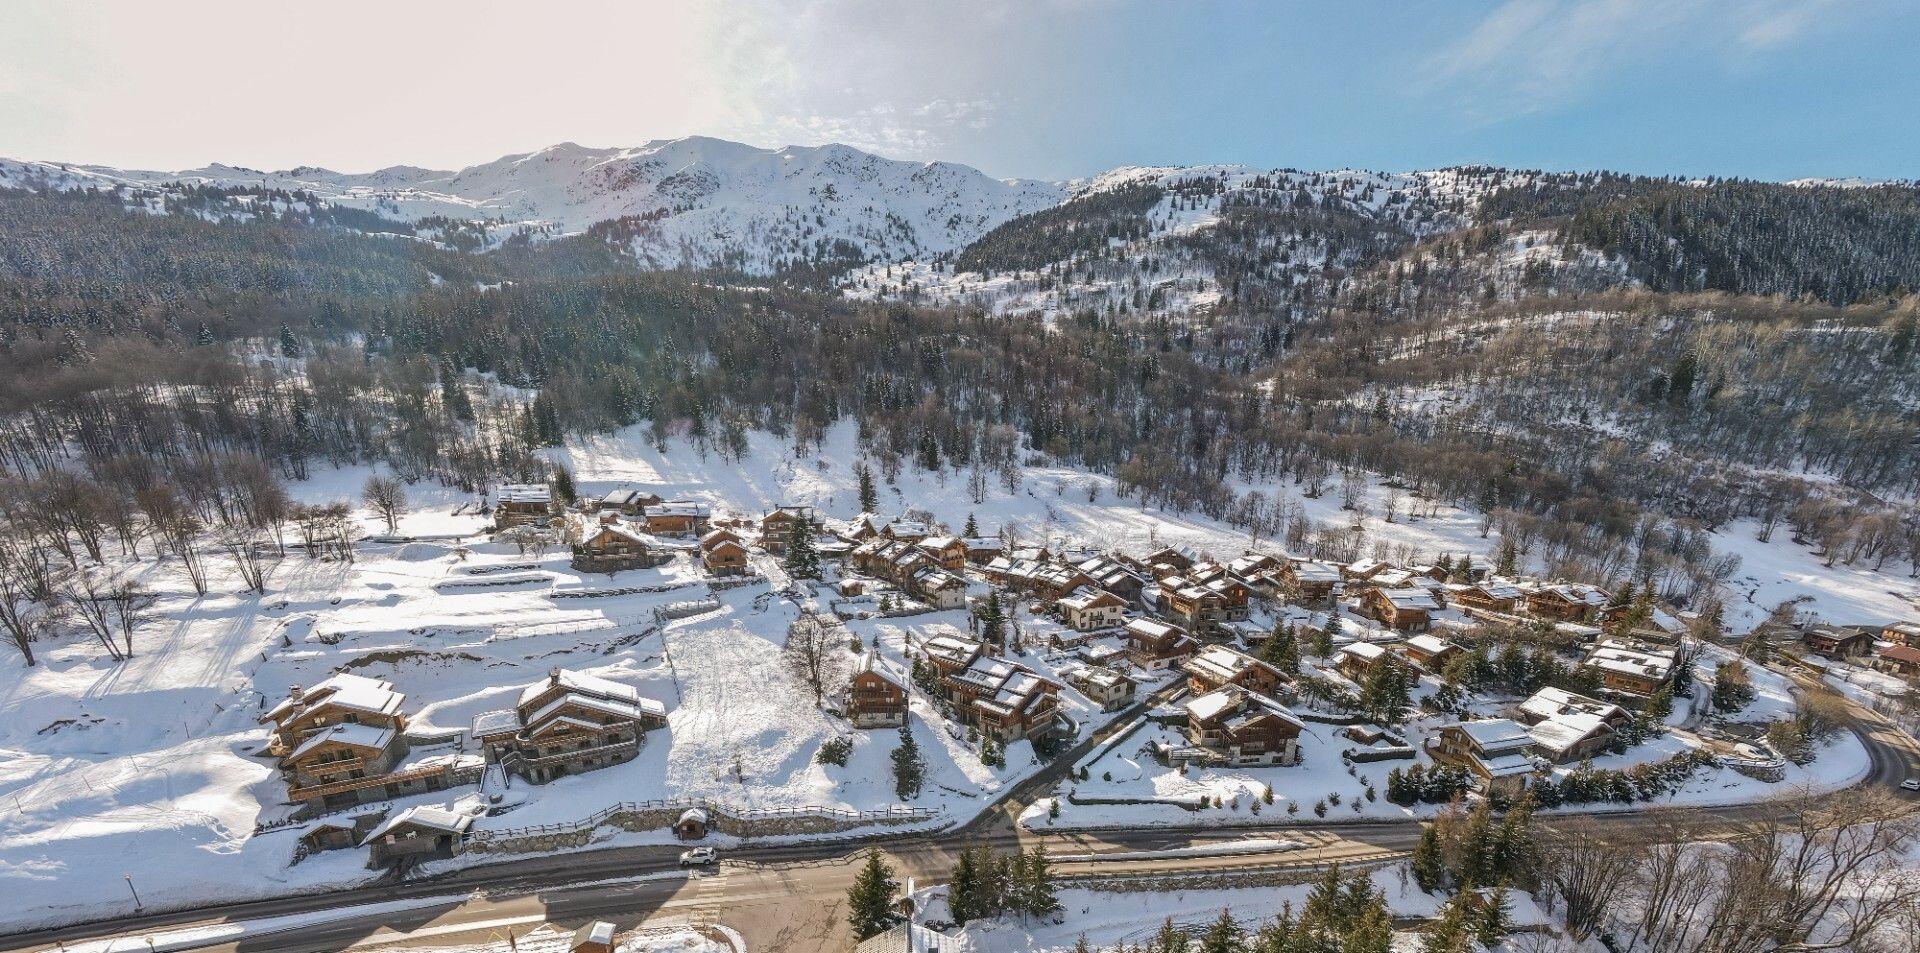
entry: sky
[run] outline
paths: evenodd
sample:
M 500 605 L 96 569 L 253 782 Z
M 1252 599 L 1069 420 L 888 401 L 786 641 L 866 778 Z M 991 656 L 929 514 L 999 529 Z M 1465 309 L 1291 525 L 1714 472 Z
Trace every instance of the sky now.
M 1920 9 L 1913 0 L 932 0 L 710 0 L 528 3 L 485 0 L 340 0 L 296 5 L 239 0 L 102 1 L 8 0 L 0 16 L 0 156 L 171 170 L 219 162 L 273 170 L 308 164 L 354 172 L 401 164 L 453 169 L 565 141 L 616 147 L 699 133 L 769 146 L 842 142 L 895 158 L 965 162 L 996 176 L 1065 179 L 1121 166 L 1226 162 L 1272 167 L 1404 170 L 1465 164 L 1783 179 L 1813 176 L 1919 179 Z

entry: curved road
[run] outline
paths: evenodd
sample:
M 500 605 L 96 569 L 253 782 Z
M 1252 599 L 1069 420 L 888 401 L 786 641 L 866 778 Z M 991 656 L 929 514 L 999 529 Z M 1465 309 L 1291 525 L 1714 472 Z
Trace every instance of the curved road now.
M 288 953 L 339 950 L 370 943 L 437 944 L 475 942 L 549 921 L 571 927 L 592 919 L 610 919 L 625 929 L 643 922 L 721 922 L 741 931 L 754 951 L 840 951 L 848 948 L 842 904 L 863 846 L 847 841 L 734 849 L 717 871 L 687 876 L 676 869 L 677 846 L 648 846 L 526 858 L 475 867 L 427 880 L 130 917 L 0 938 L 3 951 L 43 950 L 108 937 L 123 937 L 114 950 L 141 951 L 150 935 L 167 951 L 169 931 L 247 927 L 248 935 L 210 936 L 172 948 Z M 987 845 L 1008 849 L 1044 843 L 1055 856 L 1155 850 L 1236 840 L 1257 834 L 1304 841 L 1308 848 L 1283 854 L 1139 859 L 1057 864 L 1062 874 L 1128 873 L 1289 866 L 1384 857 L 1412 848 L 1423 827 L 1419 821 L 1288 824 L 1262 829 L 1205 825 L 1075 834 L 1025 832 L 1013 823 L 1021 808 L 1061 778 L 1068 767 L 1107 735 L 1104 730 L 1014 790 L 970 823 L 943 832 L 878 838 L 901 880 L 942 881 L 961 847 Z M 1873 766 L 1865 784 L 1893 789 L 1920 811 L 1920 796 L 1898 791 L 1900 781 L 1920 774 L 1920 746 L 1877 715 L 1855 705 L 1853 731 L 1867 749 Z M 1666 823 L 1678 813 L 1705 822 L 1711 831 L 1730 831 L 1778 813 L 1779 807 L 1764 802 L 1720 808 L 1672 808 L 1583 815 L 1627 835 Z M 265 933 L 263 919 L 325 912 L 318 920 Z M 388 902 L 388 907 L 357 914 L 347 907 Z M 391 901 L 419 901 L 397 913 Z

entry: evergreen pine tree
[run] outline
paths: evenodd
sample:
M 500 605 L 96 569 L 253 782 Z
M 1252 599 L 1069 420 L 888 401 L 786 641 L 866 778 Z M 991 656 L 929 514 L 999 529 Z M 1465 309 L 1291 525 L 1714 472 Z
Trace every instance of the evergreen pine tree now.
M 1024 912 L 1034 916 L 1045 916 L 1060 909 L 1052 866 L 1044 845 L 1037 845 L 1028 854 L 1024 895 Z
M 924 763 L 912 734 L 910 724 L 903 724 L 899 731 L 900 743 L 891 756 L 896 795 L 900 800 L 909 800 L 917 797 L 921 790 L 924 779 Z
M 1518 554 L 1517 550 L 1511 541 L 1503 537 L 1496 559 L 1495 574 L 1499 576 L 1510 578 L 1518 576 Z
M 553 493 L 556 499 L 563 505 L 570 505 L 576 500 L 577 491 L 573 475 L 569 469 L 563 465 L 556 464 L 553 470 L 552 479 Z
M 978 618 L 981 640 L 997 649 L 1001 647 L 1005 636 L 1005 626 L 1006 620 L 998 589 L 991 589 Z
M 211 347 L 216 343 L 216 339 L 210 326 L 202 321 L 199 325 L 196 340 L 197 345 L 203 347 Z
M 1474 925 L 1474 937 L 1482 946 L 1491 947 L 1497 945 L 1512 931 L 1512 920 L 1507 888 L 1501 885 L 1485 896 Z
M 802 518 L 795 518 L 792 523 L 787 544 L 784 566 L 789 575 L 798 579 L 819 579 L 821 575 L 820 563 L 813 539 L 813 529 L 809 520 Z
M 1417 885 L 1423 892 L 1431 893 L 1444 886 L 1445 867 L 1437 828 L 1428 824 L 1424 829 L 1411 857 L 1411 872 Z
M 974 514 L 969 511 L 962 532 L 962 537 L 970 539 L 977 538 L 979 534 L 978 528 Z
M 1223 908 L 1217 917 L 1200 938 L 1197 953 L 1245 953 L 1246 931 L 1232 915 L 1229 909 Z
M 848 892 L 849 920 L 856 942 L 867 939 L 885 930 L 894 917 L 893 909 L 894 895 L 898 885 L 893 878 L 893 871 L 882 859 L 877 848 L 868 848 L 865 864 Z
M 973 847 L 966 847 L 961 850 L 951 875 L 948 890 L 948 902 L 950 913 L 955 923 L 964 924 L 976 915 L 979 889 L 979 872 Z
M 1465 900 L 1471 894 L 1463 892 L 1449 899 L 1435 919 L 1423 931 L 1421 953 L 1471 953 L 1473 946 L 1473 918 Z
M 286 358 L 295 359 L 301 357 L 301 346 L 291 329 L 286 323 L 282 323 L 280 327 L 279 339 L 282 356 Z
M 871 513 L 877 510 L 878 502 L 877 491 L 872 470 L 868 465 L 863 462 L 856 465 L 855 471 L 858 482 L 858 494 L 859 504 L 863 512 Z

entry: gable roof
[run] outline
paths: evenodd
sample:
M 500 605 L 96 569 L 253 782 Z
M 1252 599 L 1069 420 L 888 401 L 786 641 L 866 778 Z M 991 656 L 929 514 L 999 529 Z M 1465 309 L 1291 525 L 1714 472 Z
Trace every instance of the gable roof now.
M 391 742 L 395 733 L 391 727 L 344 723 L 329 726 L 309 736 L 284 759 L 294 761 L 326 744 L 340 744 L 366 750 L 384 751 Z

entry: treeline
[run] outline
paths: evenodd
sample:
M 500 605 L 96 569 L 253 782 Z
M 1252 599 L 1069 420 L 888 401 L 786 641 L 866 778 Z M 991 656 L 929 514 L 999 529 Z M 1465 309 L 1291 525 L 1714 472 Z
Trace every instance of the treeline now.
M 1078 196 L 1056 206 L 1015 218 L 992 229 L 961 252 L 954 261 L 956 271 L 987 272 L 1039 268 L 1104 248 L 1110 240 L 1129 241 L 1145 237 L 1149 226 L 1144 215 L 1159 203 L 1164 193 L 1159 185 L 1149 182 L 1134 182 Z
M 1611 174 L 1500 191 L 1483 202 L 1476 213 L 1481 222 L 1546 220 L 1570 239 L 1629 259 L 1632 274 L 1655 290 L 1685 292 L 1713 290 L 1757 295 L 1806 296 L 1835 305 L 1920 288 L 1920 190 L 1906 184 L 1859 187 L 1796 185 L 1733 180 L 1698 183 Z

